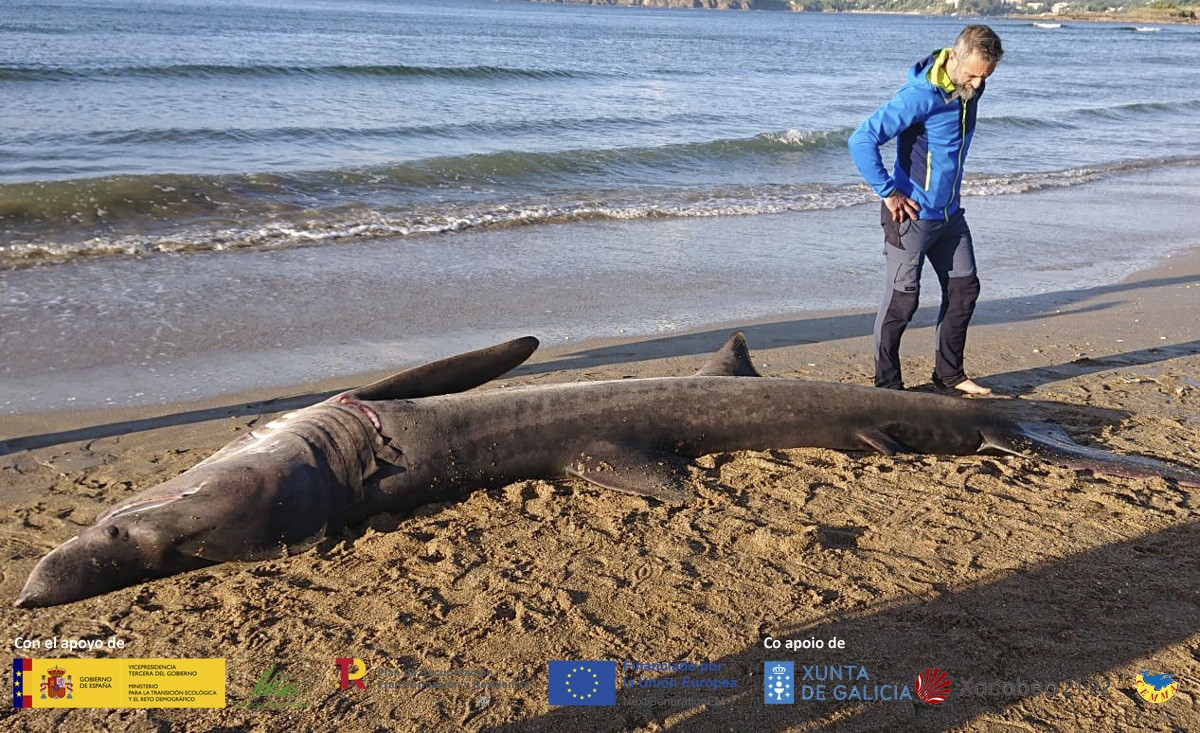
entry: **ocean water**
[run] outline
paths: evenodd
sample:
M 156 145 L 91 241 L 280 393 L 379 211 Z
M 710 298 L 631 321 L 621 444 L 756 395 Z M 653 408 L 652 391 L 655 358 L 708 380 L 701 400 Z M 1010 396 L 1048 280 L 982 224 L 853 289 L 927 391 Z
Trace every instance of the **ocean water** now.
M 0 412 L 154 402 L 367 370 L 531 331 L 553 339 L 661 332 L 788 311 L 874 306 L 880 239 L 872 194 L 857 176 L 844 146 L 852 129 L 903 82 L 908 65 L 952 40 L 967 19 L 930 17 L 685 11 L 462 0 L 440 2 L 333 0 L 7 0 L 0 20 Z M 976 230 L 988 299 L 1104 283 L 1193 243 L 1200 156 L 1194 145 L 1200 93 L 1189 72 L 1200 53 L 1200 27 L 1067 23 L 1051 29 L 1029 21 L 992 20 L 1007 50 L 983 100 L 964 190 Z
M 6 0 L 0 29 L 0 268 L 83 255 L 282 247 L 328 242 L 350 245 L 381 237 L 401 240 L 436 233 L 581 220 L 748 215 L 842 207 L 871 200 L 844 153 L 849 132 L 902 82 L 909 63 L 951 40 L 965 21 L 957 18 L 679 11 L 476 1 L 242 0 Z M 1051 30 L 1030 22 L 994 21 L 1008 51 L 986 97 L 965 190 L 971 195 L 996 195 L 1086 183 L 1111 174 L 1200 161 L 1192 142 L 1200 93 L 1187 71 L 1200 56 L 1200 28 L 1170 25 L 1150 34 L 1132 26 L 1068 23 Z

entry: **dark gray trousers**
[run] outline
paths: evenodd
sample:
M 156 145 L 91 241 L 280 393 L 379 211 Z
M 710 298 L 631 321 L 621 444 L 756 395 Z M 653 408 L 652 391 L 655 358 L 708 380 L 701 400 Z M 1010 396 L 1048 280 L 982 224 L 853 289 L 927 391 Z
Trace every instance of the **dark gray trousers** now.
M 963 367 L 966 333 L 980 290 L 970 231 L 961 208 L 948 220 L 909 220 L 899 223 L 892 221 L 890 211 L 882 205 L 881 217 L 885 235 L 886 279 L 885 293 L 874 325 L 875 383 L 877 387 L 903 389 L 899 351 L 901 337 L 917 309 L 923 263 L 927 259 L 936 272 L 941 290 L 941 305 L 937 318 L 934 378 L 951 387 L 967 379 Z

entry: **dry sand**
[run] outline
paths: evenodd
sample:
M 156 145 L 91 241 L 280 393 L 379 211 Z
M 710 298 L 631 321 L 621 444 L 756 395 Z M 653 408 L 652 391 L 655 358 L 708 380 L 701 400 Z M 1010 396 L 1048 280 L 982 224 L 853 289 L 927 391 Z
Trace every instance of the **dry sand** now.
M 50 609 L 7 608 L 37 559 L 114 503 L 182 471 L 270 414 L 356 383 L 345 381 L 166 409 L 4 417 L 0 427 L 0 479 L 6 498 L 0 524 L 2 622 L 9 637 L 119 638 L 126 647 L 96 656 L 229 658 L 229 708 L 214 710 L 2 710 L 0 729 L 40 731 L 443 730 L 1200 730 L 1200 499 L 1168 482 L 1099 478 L 1016 458 L 850 455 L 814 448 L 704 457 L 691 475 L 697 497 L 689 507 L 671 508 L 570 481 L 527 481 L 402 516 L 381 516 L 303 555 L 268 562 L 222 565 Z M 967 356 L 971 373 L 1009 397 L 1001 406 L 1023 416 L 1055 420 L 1080 442 L 1200 467 L 1200 250 L 1117 285 L 980 305 Z M 758 366 L 773 375 L 868 384 L 870 312 L 829 313 L 744 326 Z M 505 382 L 518 383 L 689 374 L 730 329 L 700 333 L 542 353 Z M 956 684 L 946 703 L 828 701 L 766 707 L 762 700 L 763 663 L 772 659 L 804 665 L 858 665 L 877 683 L 909 684 L 925 667 L 940 667 Z M 654 673 L 651 678 L 734 678 L 732 691 L 620 690 L 616 707 L 548 707 L 548 659 L 721 662 L 719 675 Z M 272 665 L 285 666 L 302 685 L 301 710 L 245 710 L 253 679 Z M 924 308 L 905 342 L 909 383 L 922 381 L 931 366 L 930 308 Z M 1153 706 L 1132 690 L 1138 669 L 1173 673 L 1182 684 L 1172 700 Z M 491 691 L 412 684 L 425 672 L 460 673 L 487 672 Z M 365 659 L 368 689 L 340 691 L 332 680 L 336 656 Z M 765 638 L 844 640 L 844 650 L 765 650 Z M 1078 681 L 1059 694 L 1004 694 L 1003 683 Z M 1002 685 L 994 697 L 968 694 L 979 682 Z M 14 648 L 11 656 L 56 656 Z

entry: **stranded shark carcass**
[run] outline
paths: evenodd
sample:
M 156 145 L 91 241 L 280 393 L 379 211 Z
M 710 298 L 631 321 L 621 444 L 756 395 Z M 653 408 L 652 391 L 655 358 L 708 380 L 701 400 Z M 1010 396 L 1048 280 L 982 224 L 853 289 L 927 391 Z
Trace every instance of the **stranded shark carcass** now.
M 1144 457 L 1120 455 L 1077 444 L 1051 423 L 1014 423 L 988 403 L 955 397 L 762 376 L 753 367 L 741 332 L 736 332 L 695 376 L 567 383 L 471 391 L 522 364 L 537 349 L 537 339 L 527 337 L 424 365 L 282 416 L 236 440 L 192 468 L 103 512 L 93 525 L 48 553 L 36 565 L 14 604 L 21 607 L 55 606 L 219 562 L 262 560 L 299 552 L 377 513 L 403 513 L 428 503 L 452 500 L 472 491 L 527 479 L 575 477 L 604 488 L 675 504 L 688 501 L 683 470 L 688 459 L 719 452 L 805 447 L 960 455 L 1002 453 L 1037 458 L 1079 470 L 1135 478 L 1161 477 L 1189 486 L 1200 486 L 1200 472 Z

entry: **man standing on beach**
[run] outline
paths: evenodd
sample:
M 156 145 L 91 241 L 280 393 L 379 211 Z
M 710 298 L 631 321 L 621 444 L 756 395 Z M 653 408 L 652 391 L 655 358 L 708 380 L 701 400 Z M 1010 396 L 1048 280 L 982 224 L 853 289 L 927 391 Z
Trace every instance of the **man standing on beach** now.
M 936 385 L 979 396 L 991 392 L 967 377 L 963 369 L 966 332 L 980 290 L 971 237 L 959 200 L 963 168 L 974 130 L 978 98 L 1003 54 L 1000 38 L 986 25 L 969 25 L 960 34 L 952 47 L 933 52 L 910 69 L 907 83 L 854 131 L 849 140 L 850 153 L 860 173 L 882 199 L 881 218 L 884 231 L 887 278 L 885 293 L 874 327 L 875 386 L 903 390 L 899 354 L 900 338 L 917 309 L 922 265 L 927 257 L 938 277 L 942 298 L 936 329 L 936 358 L 933 380 Z M 890 176 L 882 161 L 880 146 L 897 137 L 897 157 Z

